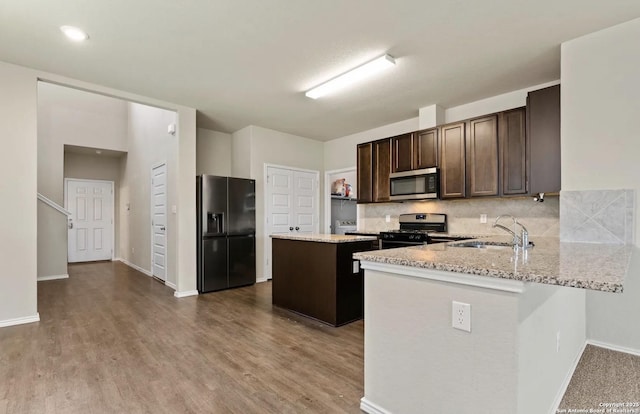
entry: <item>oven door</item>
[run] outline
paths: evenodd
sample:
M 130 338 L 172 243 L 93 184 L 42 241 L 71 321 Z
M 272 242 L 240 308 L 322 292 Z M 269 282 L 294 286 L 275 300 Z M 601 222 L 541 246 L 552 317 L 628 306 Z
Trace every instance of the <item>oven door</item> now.
M 380 241 L 380 248 L 382 249 L 386 249 L 406 247 L 417 246 L 421 245 L 426 244 L 426 243 L 411 241 L 384 240 L 382 238 Z
M 438 198 L 439 192 L 439 173 L 437 168 L 427 168 L 429 169 L 416 170 L 390 174 L 390 200 L 407 200 L 430 199 L 434 199 Z

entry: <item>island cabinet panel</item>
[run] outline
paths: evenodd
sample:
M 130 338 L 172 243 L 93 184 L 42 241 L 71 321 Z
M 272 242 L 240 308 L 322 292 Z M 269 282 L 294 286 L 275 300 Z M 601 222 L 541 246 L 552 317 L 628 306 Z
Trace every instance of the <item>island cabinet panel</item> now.
M 498 194 L 498 124 L 496 115 L 470 120 L 468 124 L 467 157 L 467 161 L 469 192 L 469 196 L 473 197 L 480 196 L 494 196 Z
M 499 123 L 500 158 L 501 190 L 501 195 L 514 195 L 527 194 L 527 164 L 526 149 L 527 145 L 526 128 L 526 109 L 523 107 L 501 113 Z
M 358 203 L 368 203 L 373 202 L 373 173 L 374 147 L 372 142 L 361 144 L 357 146 L 357 190 Z
M 390 201 L 390 187 L 389 176 L 391 172 L 392 165 L 391 164 L 392 158 L 391 139 L 383 139 L 385 140 L 374 141 L 374 202 Z
M 272 303 L 276 306 L 310 317 L 334 326 L 342 325 L 363 318 L 363 270 L 354 271 L 352 255 L 356 252 L 372 250 L 372 245 L 370 240 L 345 243 L 327 243 L 273 238 L 272 243 Z
M 414 165 L 413 169 L 421 169 L 435 167 L 439 167 L 438 158 L 438 128 L 434 128 L 429 130 L 419 131 L 414 134 L 413 146 L 414 152 Z
M 560 192 L 561 178 L 560 135 L 560 84 L 535 91 L 529 92 L 527 99 L 527 111 L 528 143 L 530 151 L 530 170 L 529 179 L 530 193 L 549 192 Z
M 441 198 L 465 198 L 465 123 L 461 122 L 453 124 L 447 125 L 440 128 L 440 157 L 441 179 Z

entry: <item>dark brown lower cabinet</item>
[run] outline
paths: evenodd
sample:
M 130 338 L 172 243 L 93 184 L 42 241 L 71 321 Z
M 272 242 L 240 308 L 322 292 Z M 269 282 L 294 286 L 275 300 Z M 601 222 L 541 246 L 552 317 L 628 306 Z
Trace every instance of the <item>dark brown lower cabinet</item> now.
M 372 244 L 370 240 L 342 243 L 332 243 L 272 238 L 272 304 L 335 326 L 339 326 L 363 318 L 364 284 L 364 273 L 361 269 L 354 274 L 352 254 L 356 252 L 372 250 Z

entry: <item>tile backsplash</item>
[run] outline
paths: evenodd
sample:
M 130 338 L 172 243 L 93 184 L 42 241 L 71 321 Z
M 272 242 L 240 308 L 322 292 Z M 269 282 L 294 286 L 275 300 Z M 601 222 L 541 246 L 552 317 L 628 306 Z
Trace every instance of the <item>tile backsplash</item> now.
M 400 214 L 409 213 L 446 213 L 448 221 L 448 231 L 452 234 L 468 234 L 472 235 L 505 234 L 498 229 L 491 228 L 493 223 L 497 216 L 504 214 L 510 214 L 518 218 L 528 230 L 531 236 L 542 236 L 559 237 L 559 197 L 547 195 L 544 202 L 534 202 L 531 197 L 500 198 L 486 198 L 451 200 L 421 201 L 400 203 L 366 204 L 358 205 L 358 230 L 376 232 L 390 230 L 399 228 L 398 218 Z M 487 214 L 487 224 L 480 223 L 480 214 Z M 386 215 L 390 216 L 391 221 L 387 223 L 385 219 Z
M 633 242 L 635 195 L 634 190 L 590 190 L 588 191 L 562 191 L 560 197 L 561 204 L 560 215 L 560 237 L 562 241 L 576 242 L 620 244 L 629 244 Z

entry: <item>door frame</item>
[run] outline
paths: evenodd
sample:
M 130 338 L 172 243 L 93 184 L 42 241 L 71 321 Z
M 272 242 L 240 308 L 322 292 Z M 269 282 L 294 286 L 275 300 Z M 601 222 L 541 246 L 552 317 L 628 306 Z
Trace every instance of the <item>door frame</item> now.
M 271 280 L 271 277 L 267 277 L 267 270 L 268 268 L 266 254 L 269 236 L 267 231 L 268 227 L 267 219 L 268 219 L 270 211 L 268 200 L 269 184 L 267 180 L 268 170 L 270 168 L 274 168 L 290 170 L 296 172 L 315 173 L 316 185 L 316 197 L 318 201 L 316 207 L 315 213 L 317 220 L 314 226 L 314 232 L 319 234 L 320 218 L 320 206 L 321 202 L 320 195 L 320 183 L 319 179 L 321 171 L 281 165 L 276 164 L 264 163 L 263 170 L 263 205 L 264 209 L 263 220 L 264 229 L 263 252 L 263 259 L 262 263 L 263 271 L 263 277 L 257 280 L 257 282 L 261 282 Z
M 169 199 L 168 165 L 166 160 L 151 163 L 150 169 L 149 184 L 150 185 L 149 202 L 149 209 L 150 215 L 149 219 L 150 233 L 150 269 L 149 276 L 154 277 L 153 269 L 154 271 L 154 239 L 153 217 L 154 209 L 153 186 L 153 170 L 163 165 L 165 166 L 165 173 L 167 177 L 166 184 L 166 193 L 165 216 L 166 220 L 165 241 L 165 275 L 164 284 L 176 290 L 177 290 L 176 285 L 168 281 L 169 271 L 168 244 L 169 246 L 169 213 L 167 210 Z
M 335 174 L 355 172 L 357 178 L 357 170 L 356 166 L 348 168 L 344 168 L 326 171 L 324 177 L 324 202 L 324 223 L 323 230 L 326 234 L 330 234 L 331 232 L 331 188 L 330 176 Z M 358 213 L 359 211 L 357 208 L 357 222 L 360 218 Z
M 115 241 L 116 237 L 115 228 L 115 223 L 116 219 L 115 214 L 115 186 L 114 181 L 106 180 L 87 179 L 73 178 L 64 178 L 64 189 L 63 193 L 64 201 L 64 208 L 69 210 L 68 201 L 68 182 L 71 181 L 92 182 L 101 183 L 109 183 L 111 186 L 111 193 L 112 197 L 111 204 L 112 219 L 111 228 L 112 233 L 111 254 L 111 261 L 115 260 Z M 69 259 L 69 241 L 67 238 L 67 263 Z M 72 222 L 75 218 L 71 216 Z M 67 229 L 67 235 L 69 230 Z

